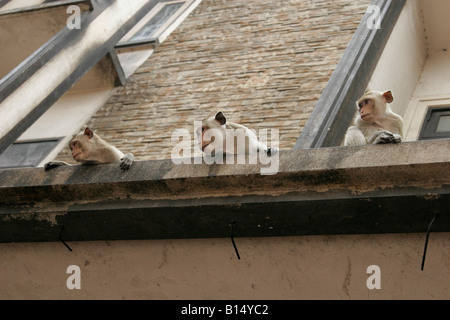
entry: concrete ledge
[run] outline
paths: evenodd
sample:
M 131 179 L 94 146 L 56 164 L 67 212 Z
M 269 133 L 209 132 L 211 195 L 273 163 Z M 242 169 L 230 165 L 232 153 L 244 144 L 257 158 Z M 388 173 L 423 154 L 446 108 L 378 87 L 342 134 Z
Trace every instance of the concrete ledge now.
M 45 173 L 44 168 L 0 170 L 0 242 L 59 241 L 60 235 L 67 241 L 231 237 L 230 223 L 234 225 L 234 236 L 255 237 L 333 234 L 390 233 L 424 232 L 433 216 L 439 214 L 432 231 L 450 231 L 448 208 L 450 189 L 450 140 L 436 140 L 387 145 L 280 151 L 279 170 L 276 175 L 260 175 L 260 169 L 265 165 L 237 164 L 188 164 L 176 165 L 170 160 L 136 162 L 129 171 L 122 172 L 116 164 L 88 166 L 61 167 Z

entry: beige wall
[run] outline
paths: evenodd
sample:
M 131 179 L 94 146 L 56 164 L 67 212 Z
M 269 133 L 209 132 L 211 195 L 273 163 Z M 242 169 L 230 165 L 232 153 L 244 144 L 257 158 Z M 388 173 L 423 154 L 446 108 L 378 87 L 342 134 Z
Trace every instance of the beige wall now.
M 425 65 L 413 96 L 409 103 L 407 111 L 404 116 L 405 123 L 404 128 L 405 136 L 406 140 L 411 141 L 418 139 L 428 110 L 428 108 L 447 107 L 450 105 L 450 82 L 447 77 L 450 71 L 450 52 L 438 52 L 430 54 Z
M 0 244 L 0 299 L 284 299 L 449 299 L 450 258 L 449 233 L 431 233 L 424 272 L 420 269 L 426 234 L 355 235 L 351 236 L 321 236 L 274 238 L 235 238 L 241 259 L 237 259 L 230 239 L 81 242 L 68 243 L 74 251 L 69 251 L 60 243 L 32 243 Z M 366 282 L 371 275 L 365 272 L 370 265 L 379 265 L 381 272 L 381 289 L 368 290 Z M 65 272 L 70 265 L 79 265 L 81 274 L 81 289 L 68 290 L 66 282 L 71 275 Z
M 377 66 L 373 74 L 368 87 L 374 90 L 382 91 L 391 90 L 394 96 L 394 101 L 391 106 L 394 112 L 404 115 L 418 82 L 427 58 L 427 51 L 424 32 L 423 17 L 420 11 L 418 0 L 407 0 L 405 5 L 392 33 L 381 56 Z

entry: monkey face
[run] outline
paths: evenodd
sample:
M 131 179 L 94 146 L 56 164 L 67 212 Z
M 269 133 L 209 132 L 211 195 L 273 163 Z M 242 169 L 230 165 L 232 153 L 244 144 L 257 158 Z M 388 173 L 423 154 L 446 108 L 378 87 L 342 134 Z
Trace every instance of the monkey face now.
M 362 120 L 369 122 L 373 122 L 373 114 L 375 102 L 373 99 L 363 99 L 358 102 L 359 114 Z
M 201 127 L 202 128 L 197 129 L 197 135 L 199 143 L 200 149 L 204 152 L 207 147 L 211 145 L 212 145 L 215 140 L 215 136 L 211 134 L 211 129 L 215 129 L 216 130 L 221 128 L 220 124 L 219 124 L 213 119 L 208 119 L 204 121 Z
M 72 157 L 75 161 L 80 162 L 84 160 L 86 156 L 86 150 L 84 150 L 83 145 L 79 140 L 72 140 L 69 146 L 72 152 Z
M 72 157 L 75 161 L 80 162 L 88 160 L 90 152 L 88 151 L 91 149 L 90 145 L 92 145 L 91 139 L 93 136 L 93 132 L 88 129 L 89 128 L 85 129 L 90 131 L 88 132 L 89 131 L 82 132 L 78 134 L 73 138 L 69 144 L 69 146 L 72 152 Z
M 215 146 L 214 143 L 218 134 L 225 135 L 225 128 L 224 126 L 226 122 L 225 118 L 221 112 L 218 112 L 215 117 L 208 118 L 202 121 L 202 126 L 196 130 L 196 132 L 198 139 L 200 148 L 203 152 L 215 150 L 216 147 L 221 149 L 222 146 Z
M 197 135 L 199 143 L 199 146 L 202 151 L 205 151 L 205 148 L 211 144 L 212 142 L 212 141 L 205 139 L 205 132 L 209 129 L 206 125 L 202 125 L 201 128 L 197 129 Z
M 366 91 L 362 98 L 359 99 L 357 103 L 360 118 L 366 122 L 375 123 L 385 118 L 386 114 L 387 104 L 393 102 L 393 97 L 391 91 L 382 92 L 374 91 Z

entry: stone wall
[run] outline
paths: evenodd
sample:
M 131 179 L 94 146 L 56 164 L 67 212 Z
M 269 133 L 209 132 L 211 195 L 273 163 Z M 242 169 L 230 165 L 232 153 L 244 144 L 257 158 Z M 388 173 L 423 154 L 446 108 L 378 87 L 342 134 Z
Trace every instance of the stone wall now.
M 223 111 L 230 121 L 243 124 L 257 131 L 261 129 L 279 129 L 280 148 L 292 148 L 315 105 L 345 50 L 370 3 L 369 0 L 349 1 L 297 0 L 293 1 L 251 0 L 204 0 L 157 50 L 93 117 L 88 125 L 106 140 L 114 144 L 124 152 L 133 152 L 138 160 L 168 159 L 175 144 L 171 140 L 173 129 L 186 128 L 193 134 L 193 122 L 219 110 Z M 71 162 L 67 147 L 58 158 Z

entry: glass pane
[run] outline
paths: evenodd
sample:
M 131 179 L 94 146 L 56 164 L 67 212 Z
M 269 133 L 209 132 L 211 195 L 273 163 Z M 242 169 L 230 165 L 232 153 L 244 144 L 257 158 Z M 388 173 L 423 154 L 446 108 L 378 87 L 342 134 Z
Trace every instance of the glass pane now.
M 129 40 L 130 42 L 139 41 L 143 41 L 151 39 L 153 35 L 163 24 L 167 22 L 170 17 L 185 3 L 180 2 L 179 3 L 167 4 L 143 27 Z
M 22 143 L 14 143 L 0 155 L 0 168 L 15 167 L 34 167 L 38 165 L 49 153 L 58 144 L 59 140 L 53 140 L 49 141 L 37 141 Z
M 438 133 L 450 132 L 450 115 L 448 116 L 442 116 L 440 117 L 436 131 Z

